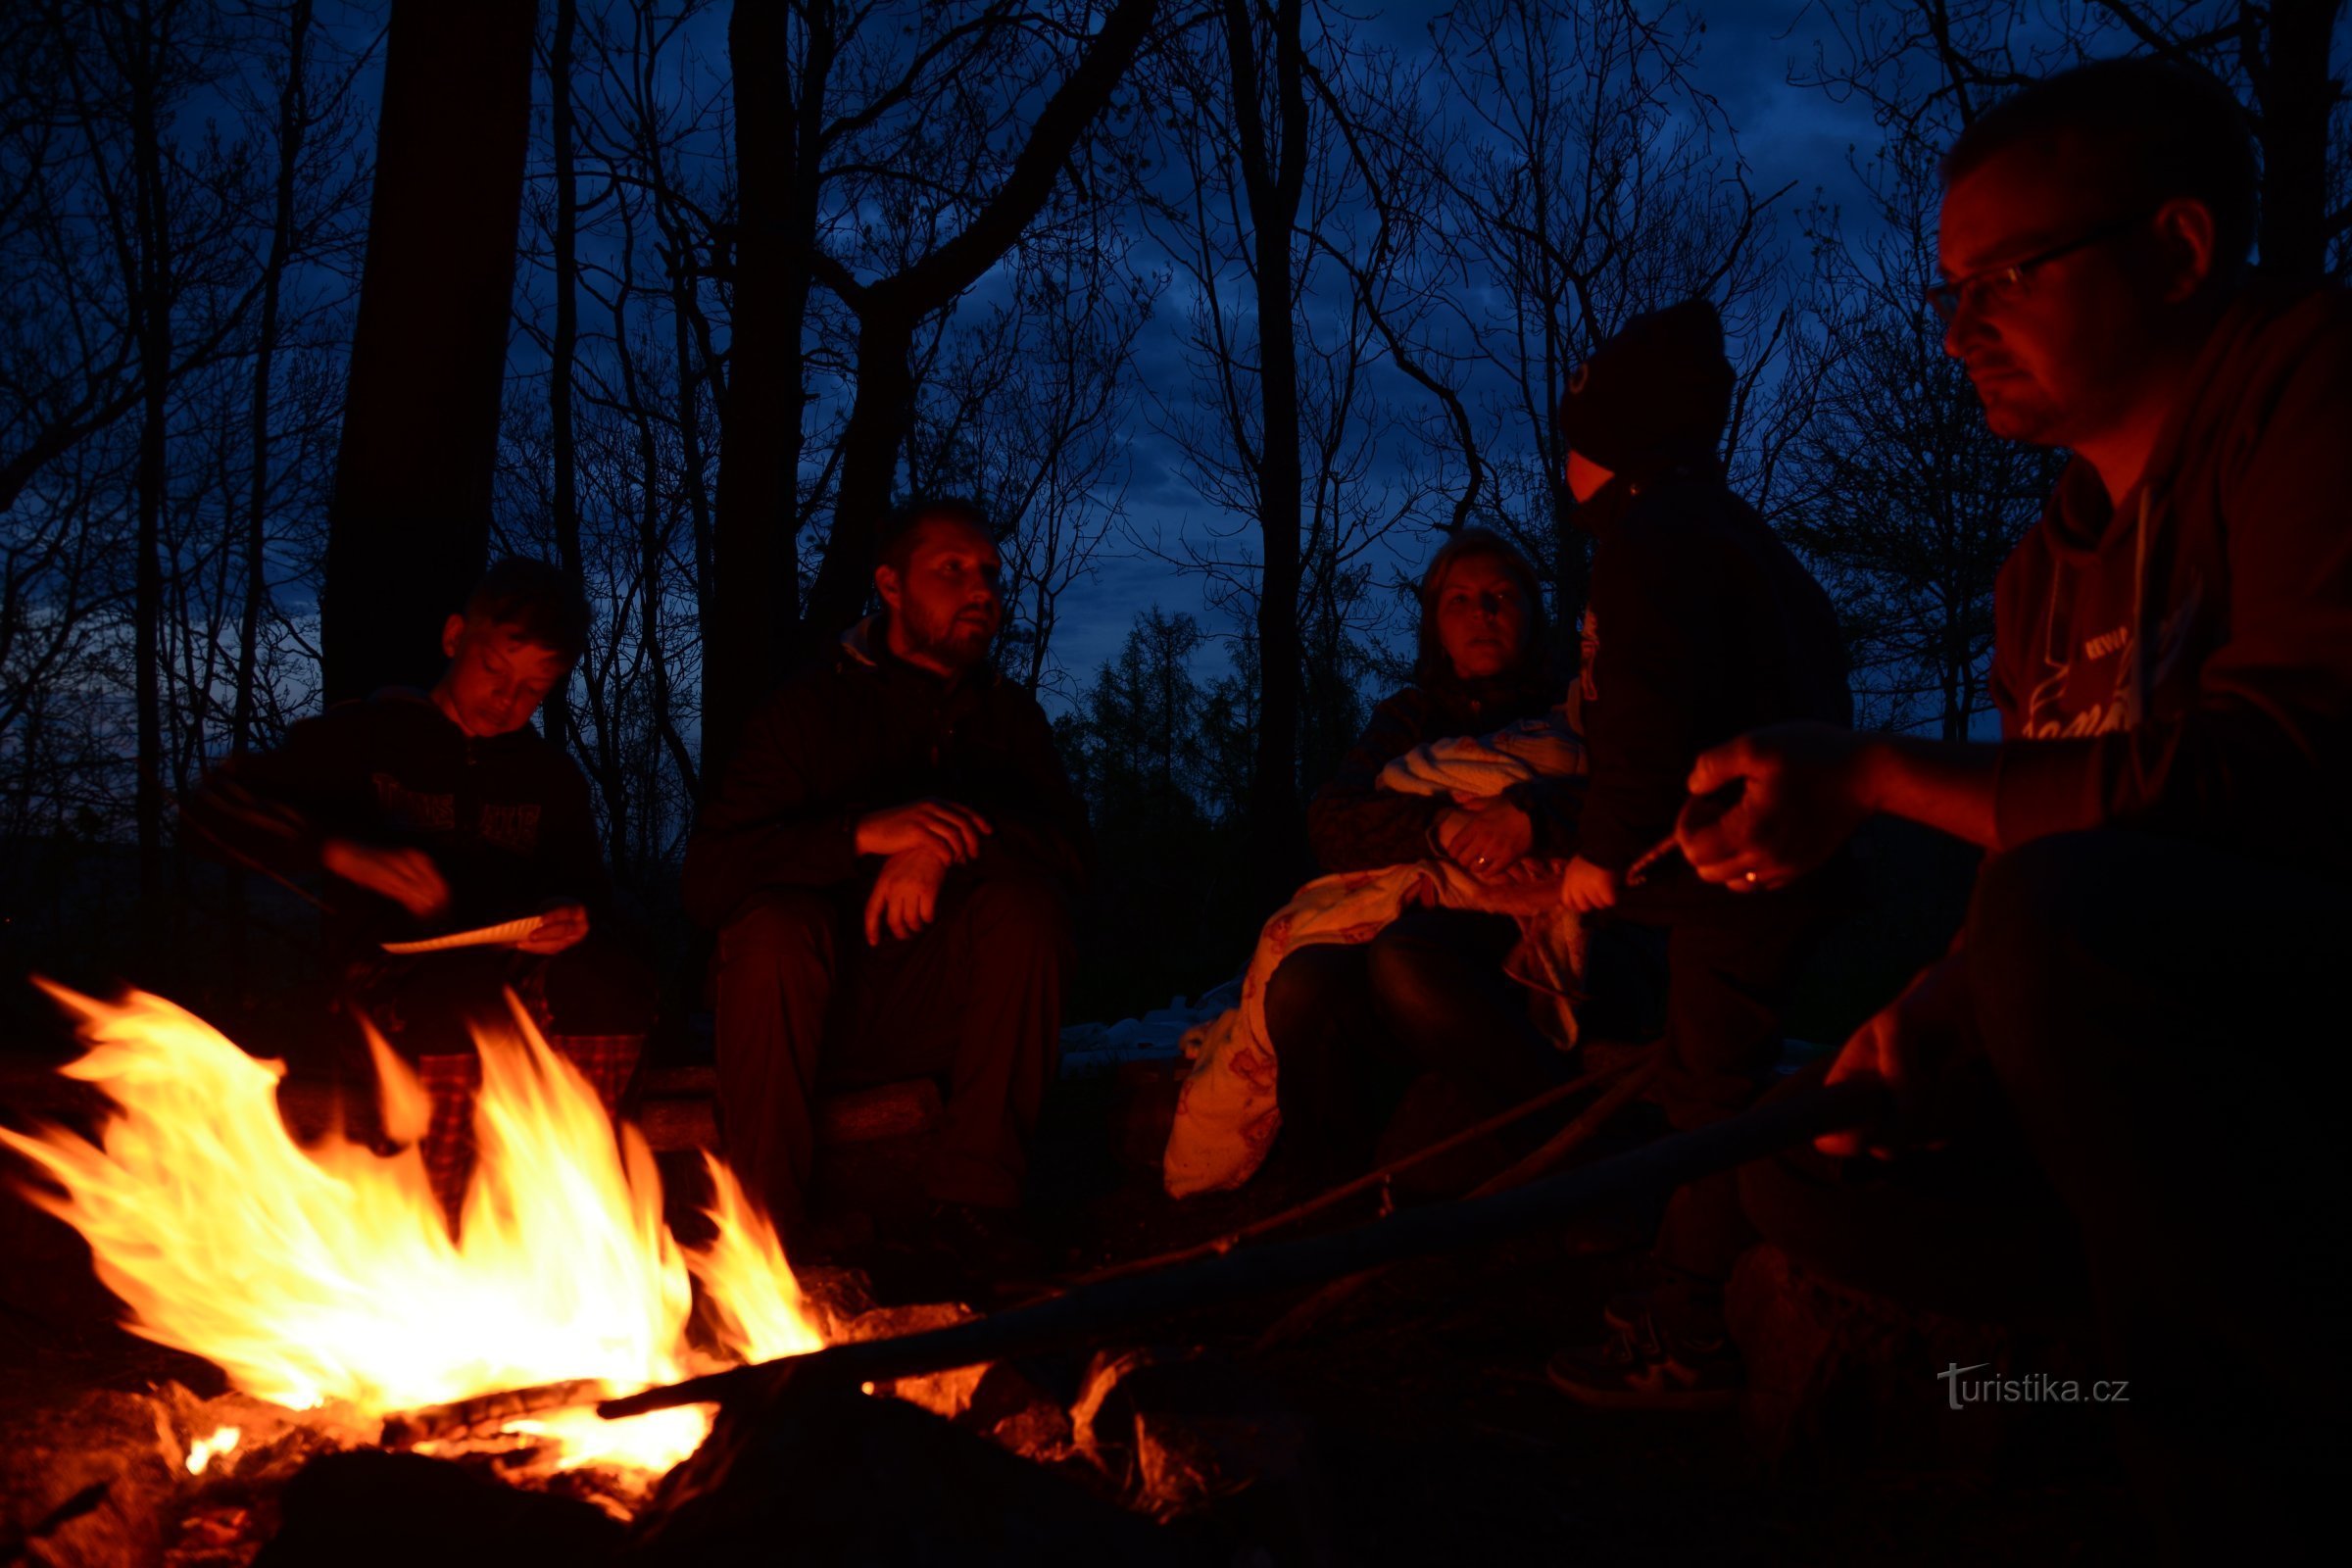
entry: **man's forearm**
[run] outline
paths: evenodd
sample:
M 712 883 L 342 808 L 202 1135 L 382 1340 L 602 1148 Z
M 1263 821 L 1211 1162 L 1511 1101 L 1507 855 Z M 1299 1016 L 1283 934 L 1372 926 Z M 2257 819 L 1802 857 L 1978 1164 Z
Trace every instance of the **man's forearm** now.
M 1924 740 L 1912 737 L 1877 736 L 1864 741 L 1856 755 L 1856 790 L 1870 809 L 1927 825 L 1986 849 L 1995 847 L 1995 788 L 2000 748 L 1996 745 Z

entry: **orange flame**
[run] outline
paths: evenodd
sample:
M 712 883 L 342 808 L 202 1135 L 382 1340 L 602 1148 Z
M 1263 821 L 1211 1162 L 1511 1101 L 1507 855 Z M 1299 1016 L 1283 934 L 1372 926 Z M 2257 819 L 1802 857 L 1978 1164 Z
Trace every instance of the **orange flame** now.
M 731 1354 L 762 1358 L 821 1345 L 774 1236 L 724 1168 L 715 1166 L 717 1241 L 690 1258 L 666 1231 L 653 1154 L 632 1126 L 615 1130 L 587 1082 L 517 1013 L 515 1034 L 477 1030 L 483 1080 L 474 1117 L 478 1155 L 458 1240 L 451 1237 L 415 1146 L 386 1158 L 335 1135 L 307 1152 L 288 1136 L 274 1100 L 284 1064 L 254 1059 L 190 1012 L 135 990 L 113 1005 L 45 985 L 78 1018 L 87 1053 L 61 1071 L 104 1089 L 120 1108 L 95 1145 L 55 1127 L 0 1136 L 65 1191 L 28 1195 L 88 1239 L 100 1279 L 127 1304 L 133 1332 L 215 1362 L 246 1393 L 299 1410 L 334 1403 L 366 1417 L 565 1380 L 598 1379 L 615 1393 L 677 1380 L 711 1364 L 686 1345 L 692 1273 L 701 1277 Z M 509 1426 L 557 1444 L 561 1464 L 662 1470 L 689 1454 L 708 1432 L 709 1412 L 688 1407 L 611 1424 L 582 1409 Z M 414 1123 L 421 1092 L 404 1063 L 375 1050 L 388 1122 Z

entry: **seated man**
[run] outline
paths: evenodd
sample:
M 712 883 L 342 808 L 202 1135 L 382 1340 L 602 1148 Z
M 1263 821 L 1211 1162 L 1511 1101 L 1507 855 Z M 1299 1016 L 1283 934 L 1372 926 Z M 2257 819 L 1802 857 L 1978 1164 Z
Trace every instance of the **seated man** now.
M 1085 818 L 1035 699 L 986 663 L 1003 616 L 997 550 L 980 514 L 962 501 L 912 504 L 887 522 L 874 582 L 883 606 L 821 659 L 789 677 L 753 721 L 687 847 L 682 895 L 690 916 L 719 932 L 716 977 L 722 1132 L 730 1164 L 787 1234 L 804 1219 L 814 1150 L 814 1103 L 818 1088 L 938 1074 L 945 1084 L 945 1123 L 927 1182 L 943 1243 L 987 1247 L 1001 1212 L 1020 1203 L 1026 1149 L 1055 1058 L 1070 943 L 1068 902 L 1087 866 Z
M 2293 290 L 2249 274 L 2257 176 L 2241 112 L 2221 84 L 2180 67 L 2132 60 L 2086 66 L 2028 87 L 1975 121 L 1945 159 L 1936 305 L 1997 434 L 2074 453 L 2045 509 L 1999 575 L 1992 686 L 2004 739 L 1977 746 L 1788 727 L 1745 737 L 1699 760 L 1693 793 L 1744 779 L 1742 802 L 1713 826 L 1686 825 L 1680 842 L 1702 875 L 1733 890 L 1779 888 L 1830 855 L 1870 811 L 1886 810 L 1955 834 L 1987 850 L 1961 940 L 1844 1046 L 1831 1077 L 1876 1076 L 1893 1092 L 1887 1124 L 1821 1139 L 1818 1152 L 1749 1167 L 1741 1190 L 1760 1230 L 1814 1271 L 1952 1313 L 2043 1321 L 2085 1289 L 2133 1460 L 2184 1561 L 2294 1559 L 2327 1535 L 2344 1458 L 2345 1152 L 2331 1102 L 2308 1077 L 2327 1049 L 2352 935 L 2352 304 L 2338 288 Z
M 435 1107 L 424 1151 L 437 1192 L 454 1217 L 471 1166 L 471 1103 L 479 1076 L 468 1025 L 508 1017 L 502 987 L 513 987 L 536 1012 L 553 1045 L 579 1065 L 613 1110 L 654 1018 L 651 971 L 607 930 L 611 897 L 586 783 L 570 760 L 529 726 L 532 715 L 581 654 L 589 615 L 578 590 L 551 565 L 512 557 L 495 564 L 442 630 L 449 665 L 429 694 L 391 688 L 292 725 L 277 751 L 234 756 L 206 777 L 184 807 L 193 844 L 282 878 L 326 873 L 327 946 L 343 1002 L 383 1031 L 394 1048 L 416 1061 Z M 544 921 L 519 943 L 402 956 L 384 954 L 382 942 L 496 924 L 537 913 Z

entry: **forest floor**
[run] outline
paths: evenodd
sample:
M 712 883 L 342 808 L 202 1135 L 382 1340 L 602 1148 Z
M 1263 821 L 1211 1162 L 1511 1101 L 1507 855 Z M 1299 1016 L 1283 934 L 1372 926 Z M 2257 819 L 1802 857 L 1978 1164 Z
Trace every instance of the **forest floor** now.
M 1253 1339 L 1287 1302 L 1262 1303 L 1168 1325 L 1160 1340 L 1208 1356 L 1297 1413 L 1311 1436 L 1311 1485 L 1263 1490 L 1179 1526 L 1226 1561 L 1371 1563 L 1505 1562 L 1645 1563 L 2096 1563 L 2145 1560 L 2149 1548 L 2107 1444 L 2098 1441 L 2056 1473 L 2004 1473 L 1999 1461 L 1955 1468 L 1799 1452 L 1769 1466 L 1755 1455 L 1738 1415 L 1601 1414 L 1572 1405 L 1543 1379 L 1544 1360 L 1566 1341 L 1588 1337 L 1624 1265 L 1541 1239 L 1396 1270 L 1296 1343 L 1260 1351 Z M 30 1462 L 22 1437 L 100 1390 L 135 1391 L 174 1379 L 209 1396 L 223 1387 L 216 1369 L 124 1333 L 76 1235 L 9 1193 L 0 1207 L 0 1471 Z M 1218 1234 L 1302 1195 L 1275 1178 L 1237 1195 L 1172 1205 L 1139 1156 L 1153 1116 L 1131 1076 L 1059 1086 L 1039 1152 L 1037 1184 L 1054 1197 L 1041 1216 L 1067 1267 L 1139 1256 Z M 13 1124 L 54 1106 L 61 1085 L 37 1059 L 0 1055 L 0 1114 Z M 37 1494 L 31 1477 L 0 1475 L 0 1496 Z

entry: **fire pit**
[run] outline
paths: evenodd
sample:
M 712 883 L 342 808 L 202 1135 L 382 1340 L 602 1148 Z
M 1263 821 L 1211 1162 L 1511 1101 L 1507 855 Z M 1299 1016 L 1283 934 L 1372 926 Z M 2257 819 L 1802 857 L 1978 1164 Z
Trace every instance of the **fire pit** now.
M 382 1125 L 403 1148 L 385 1155 L 335 1131 L 306 1150 L 294 1141 L 277 1110 L 279 1064 L 255 1060 L 194 1015 L 145 993 L 106 1004 L 53 987 L 89 1049 L 62 1071 L 103 1093 L 116 1109 L 93 1142 L 56 1126 L 0 1134 L 50 1185 L 26 1196 L 86 1238 L 99 1279 L 126 1304 L 126 1328 L 220 1367 L 236 1393 L 220 1411 L 166 1397 L 156 1420 L 190 1476 L 237 1472 L 288 1443 L 304 1451 L 368 1445 L 482 1458 L 525 1486 L 591 1471 L 593 1485 L 567 1485 L 619 1515 L 708 1436 L 710 1411 L 693 1407 L 612 1423 L 593 1413 L 600 1398 L 735 1364 L 819 1348 L 826 1336 L 768 1227 L 722 1164 L 710 1161 L 712 1240 L 683 1249 L 663 1226 L 660 1178 L 642 1138 L 609 1120 L 590 1088 L 517 1010 L 513 1030 L 481 1030 L 480 1154 L 456 1236 L 433 1198 L 414 1137 L 423 1122 L 424 1094 L 405 1064 L 374 1041 Z

